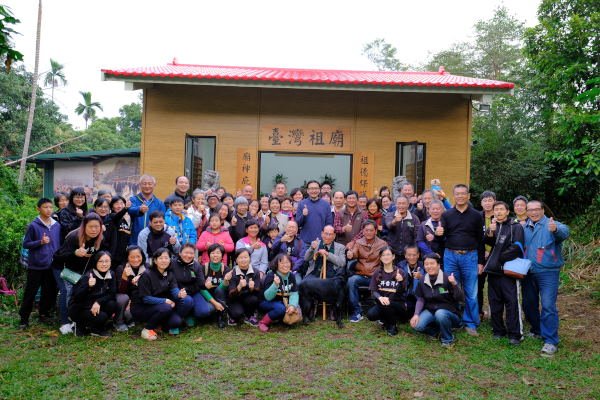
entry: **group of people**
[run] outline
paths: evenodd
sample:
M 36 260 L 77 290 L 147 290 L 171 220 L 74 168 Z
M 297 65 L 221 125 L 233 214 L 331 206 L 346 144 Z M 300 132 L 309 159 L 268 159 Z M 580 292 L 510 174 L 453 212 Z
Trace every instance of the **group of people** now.
M 192 190 L 186 176 L 176 177 L 174 192 L 162 201 L 154 193 L 156 179 L 144 174 L 139 183 L 140 192 L 128 199 L 101 190 L 90 208 L 81 187 L 57 195 L 54 202 L 43 197 L 38 203 L 39 216 L 29 225 L 22 246 L 29 250 L 26 287 L 20 311 L 22 329 L 27 329 L 36 294 L 40 286 L 39 319 L 47 320 L 57 300 L 61 334 L 109 336 L 111 323 L 117 331 L 126 331 L 136 323 L 145 325 L 140 336 L 155 341 L 161 331 L 177 336 L 182 328 L 215 319 L 219 327 L 247 323 L 265 332 L 278 320 L 290 325 L 313 320 L 317 302 L 331 301 L 331 293 L 345 295 L 350 322 L 359 323 L 365 314 L 370 321 L 378 321 L 389 335 L 397 335 L 399 323 L 408 323 L 416 331 L 438 338 L 446 348 L 455 344 L 455 330 L 462 327 L 470 336 L 477 336 L 481 318 L 485 316 L 483 296 L 486 281 L 493 338 L 507 338 L 513 346 L 523 341 L 521 302 L 531 329 L 529 336 L 543 339 L 542 355 L 553 356 L 559 343 L 556 301 L 562 262 L 561 243 L 569 236 L 568 226 L 545 216 L 543 202 L 519 196 L 512 201 L 512 208 L 488 190 L 480 195 L 482 211 L 474 209 L 467 185 L 454 185 L 452 207 L 437 180 L 419 196 L 408 182 L 394 198 L 386 186 L 372 199 L 353 191 L 335 191 L 330 184 L 309 180 L 304 189 L 287 190 L 285 183 L 277 183 L 272 193 L 257 197 L 249 184 L 233 196 L 222 187 L 214 191 Z M 505 263 L 520 258 L 531 260 L 531 268 L 522 282 L 504 273 Z

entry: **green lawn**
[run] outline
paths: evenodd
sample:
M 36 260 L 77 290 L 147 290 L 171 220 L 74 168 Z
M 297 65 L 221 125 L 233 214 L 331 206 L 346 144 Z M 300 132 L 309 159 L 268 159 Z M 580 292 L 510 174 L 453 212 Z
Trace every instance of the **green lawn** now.
M 5 306 L 0 313 L 0 399 L 106 398 L 111 399 L 143 398 L 147 399 L 182 398 L 257 398 L 280 399 L 314 398 L 407 399 L 417 398 L 500 399 L 587 399 L 600 398 L 597 320 L 583 321 L 577 315 L 586 307 L 597 314 L 598 307 L 586 300 L 586 304 L 568 307 L 561 328 L 562 341 L 559 352 L 552 360 L 539 357 L 540 342 L 529 338 L 518 348 L 509 347 L 508 342 L 492 340 L 488 322 L 482 325 L 480 338 L 472 338 L 460 331 L 456 347 L 447 351 L 437 344 L 413 333 L 404 325 L 398 337 L 390 338 L 376 324 L 365 321 L 338 329 L 330 321 L 292 328 L 276 327 L 267 335 L 247 326 L 220 330 L 213 326 L 200 326 L 184 332 L 178 338 L 164 337 L 153 343 L 138 338 L 139 328 L 127 334 L 117 334 L 110 339 L 63 337 L 43 325 L 34 324 L 28 332 L 17 332 L 15 313 Z M 581 335 L 586 323 L 593 324 L 587 334 Z

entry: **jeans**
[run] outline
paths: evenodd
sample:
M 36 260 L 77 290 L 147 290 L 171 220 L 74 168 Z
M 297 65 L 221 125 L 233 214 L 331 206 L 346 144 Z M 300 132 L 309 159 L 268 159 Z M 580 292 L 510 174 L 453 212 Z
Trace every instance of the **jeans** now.
M 67 290 L 66 285 L 64 280 L 60 277 L 61 271 L 60 269 L 53 268 L 52 272 L 59 290 L 58 306 L 59 310 L 59 316 L 60 324 L 64 325 L 69 323 L 67 301 Z
M 188 295 L 186 297 L 182 298 L 177 298 L 175 303 L 176 303 L 175 311 L 181 318 L 185 318 L 190 313 L 194 306 L 194 301 L 192 297 Z
M 193 316 L 199 319 L 206 318 L 212 314 L 215 310 L 214 306 L 204 298 L 200 292 L 198 292 L 192 296 L 193 302 Z
M 531 326 L 532 333 L 541 335 L 545 343 L 554 345 L 558 345 L 559 341 L 558 333 L 559 325 L 559 321 L 558 312 L 556 304 L 559 284 L 559 270 L 537 273 L 529 273 L 523 281 L 523 306 L 526 317 Z M 540 299 L 541 301 L 541 314 L 540 311 Z
M 478 256 L 476 250 L 470 251 L 465 254 L 458 254 L 451 250 L 446 249 L 444 255 L 444 272 L 448 275 L 453 274 L 457 281 L 463 288 L 465 295 L 465 308 L 462 318 L 463 322 L 466 327 L 475 329 L 480 325 L 478 299 Z
M 354 275 L 349 278 L 347 283 L 348 287 L 348 295 L 349 307 L 352 315 L 360 314 L 361 312 L 359 289 L 360 286 L 369 286 L 371 278 L 366 276 L 360 275 Z
M 270 301 L 264 300 L 259 304 L 259 309 L 263 312 L 267 314 L 272 321 L 284 319 L 283 318 L 286 312 L 286 308 L 282 301 L 274 300 Z
M 454 342 L 454 336 L 452 332 L 452 328 L 457 328 L 461 325 L 459 316 L 453 312 L 443 309 L 437 309 L 434 314 L 427 310 L 423 310 L 419 316 L 419 321 L 414 329 L 418 332 L 426 333 L 432 336 L 436 335 L 440 333 L 442 343 L 448 344 Z

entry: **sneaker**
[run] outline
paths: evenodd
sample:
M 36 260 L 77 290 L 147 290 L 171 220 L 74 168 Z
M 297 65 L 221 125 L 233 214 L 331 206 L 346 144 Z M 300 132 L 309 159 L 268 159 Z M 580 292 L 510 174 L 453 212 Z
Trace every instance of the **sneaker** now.
M 529 332 L 527 335 L 527 337 L 535 339 L 537 339 L 541 340 L 542 338 L 542 336 L 533 332 Z
M 363 316 L 359 313 L 352 315 L 350 319 L 350 322 L 356 323 L 361 321 L 363 318 Z
M 253 315 L 254 316 L 252 316 L 248 318 L 244 319 L 244 323 L 245 323 L 254 327 L 258 326 L 258 321 L 257 317 Z
M 158 337 L 155 331 L 144 328 L 141 332 L 141 337 L 147 340 L 152 341 L 157 339 Z
M 513 346 L 519 346 L 521 344 L 521 340 L 516 338 L 510 338 L 509 340 L 509 344 Z
M 170 329 L 169 330 L 169 334 L 175 336 L 180 334 L 180 329 L 178 328 L 172 328 Z
M 112 335 L 109 331 L 103 330 L 99 331 L 91 331 L 91 336 L 96 337 L 107 338 L 112 336 Z
M 236 321 L 236 320 L 232 319 L 234 318 L 229 317 L 227 323 L 228 326 L 236 326 L 238 325 Z
M 465 327 L 465 332 L 469 335 L 474 337 L 478 337 L 479 335 L 479 334 L 475 328 Z
M 18 329 L 21 330 L 27 330 L 29 327 L 29 323 L 27 322 L 21 322 Z
M 192 326 L 193 328 L 196 324 L 196 321 L 194 317 L 190 316 L 191 317 L 187 317 L 185 320 L 186 325 L 191 328 Z
M 217 321 L 217 325 L 219 329 L 223 329 L 226 327 L 227 323 L 226 318 L 228 317 L 222 312 L 218 314 Z
M 557 351 L 557 346 L 547 343 L 545 343 L 541 350 L 541 356 L 546 357 L 553 357 L 554 355 Z
M 61 334 L 65 335 L 69 334 L 74 333 L 74 323 L 68 323 L 60 326 L 59 330 Z
M 449 343 L 442 342 L 441 344 L 442 348 L 449 349 L 453 348 L 454 346 L 454 342 L 447 342 Z
M 135 323 L 134 321 L 130 321 L 132 322 L 127 323 L 127 327 L 130 328 L 135 327 Z
M 115 324 L 115 330 L 118 332 L 126 332 L 128 331 L 128 327 L 127 325 L 123 323 L 118 323 L 120 324 Z
M 396 325 L 394 324 L 392 325 L 390 325 L 386 330 L 388 335 L 391 336 L 396 336 L 398 333 L 398 329 Z

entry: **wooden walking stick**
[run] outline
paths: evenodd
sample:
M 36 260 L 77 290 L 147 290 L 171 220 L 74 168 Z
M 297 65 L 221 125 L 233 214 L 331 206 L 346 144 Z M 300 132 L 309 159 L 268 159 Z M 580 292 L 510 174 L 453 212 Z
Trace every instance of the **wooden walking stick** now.
M 321 275 L 321 279 L 326 279 L 327 255 L 323 253 L 322 258 L 323 262 L 322 266 Z M 322 319 L 326 321 L 326 302 L 322 300 Z

